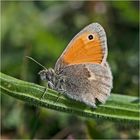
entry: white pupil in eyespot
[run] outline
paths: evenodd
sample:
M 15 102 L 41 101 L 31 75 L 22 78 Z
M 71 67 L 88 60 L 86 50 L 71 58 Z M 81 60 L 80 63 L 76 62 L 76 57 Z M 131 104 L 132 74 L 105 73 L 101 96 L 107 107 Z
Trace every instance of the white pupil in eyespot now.
M 89 35 L 88 38 L 90 40 L 94 39 L 93 38 L 93 35 Z

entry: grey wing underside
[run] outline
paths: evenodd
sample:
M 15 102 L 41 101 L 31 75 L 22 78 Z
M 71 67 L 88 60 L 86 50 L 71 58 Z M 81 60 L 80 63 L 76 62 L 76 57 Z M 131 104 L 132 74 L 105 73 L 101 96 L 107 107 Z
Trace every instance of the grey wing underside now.
M 66 93 L 69 97 L 74 99 L 85 103 L 91 106 L 96 107 L 95 103 L 97 98 L 100 102 L 105 103 L 105 102 L 110 94 L 112 87 L 112 76 L 109 65 L 106 62 L 104 66 L 103 66 L 99 64 L 87 64 L 89 63 L 85 64 L 70 65 L 64 68 L 61 74 L 65 76 L 66 76 Z

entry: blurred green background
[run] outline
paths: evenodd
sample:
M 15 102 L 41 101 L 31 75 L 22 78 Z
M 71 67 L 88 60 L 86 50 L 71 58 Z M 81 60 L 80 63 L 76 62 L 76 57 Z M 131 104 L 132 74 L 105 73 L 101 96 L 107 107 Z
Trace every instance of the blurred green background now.
M 2 1 L 1 16 L 1 42 L 2 46 L 1 51 L 1 56 L 2 60 L 1 67 L 2 72 L 11 76 L 31 82 L 42 84 L 38 74 L 37 74 L 42 68 L 24 57 L 27 55 L 31 56 L 47 67 L 54 67 L 56 61 L 69 42 L 74 36 L 77 33 L 85 26 L 93 22 L 98 22 L 104 27 L 107 34 L 109 52 L 108 56 L 108 60 L 113 72 L 114 82 L 114 87 L 112 92 L 124 95 L 138 96 L 138 67 L 139 63 L 138 59 L 139 51 L 139 2 L 137 1 L 93 1 L 52 1 L 21 1 L 17 2 L 11 1 Z M 2 138 L 7 139 L 18 138 L 16 139 L 34 138 L 39 139 L 43 138 L 48 139 L 52 138 L 67 139 L 89 139 L 87 138 L 95 139 L 99 138 L 101 139 L 106 138 L 110 139 L 117 138 L 123 139 L 138 138 L 138 128 L 130 124 L 124 124 L 121 122 L 113 122 L 105 120 L 100 121 L 92 119 L 88 119 L 63 113 L 60 113 L 52 110 L 34 107 L 6 95 L 2 95 L 1 102 L 1 120 L 2 118 L 1 126 Z

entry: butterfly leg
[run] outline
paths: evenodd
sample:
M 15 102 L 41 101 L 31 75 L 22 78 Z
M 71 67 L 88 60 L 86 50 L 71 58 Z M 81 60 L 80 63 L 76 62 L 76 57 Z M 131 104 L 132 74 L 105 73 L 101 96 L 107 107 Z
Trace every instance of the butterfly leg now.
M 41 99 L 43 99 L 46 92 L 47 92 L 48 88 L 49 87 L 45 87 L 45 90 L 41 96 L 40 100 Z
M 65 88 L 64 83 L 63 83 L 60 81 L 58 81 L 55 88 L 58 92 L 59 94 L 56 100 L 56 103 L 58 101 L 61 95 L 62 94 L 66 92 Z
M 58 101 L 61 95 L 61 94 L 67 92 L 62 88 L 61 88 L 57 89 L 57 90 L 59 94 L 56 100 L 56 103 Z
M 48 88 L 54 89 L 54 86 L 52 82 L 48 81 L 47 85 L 44 92 L 43 93 L 41 97 L 41 99 L 43 99 L 45 94 L 48 90 Z

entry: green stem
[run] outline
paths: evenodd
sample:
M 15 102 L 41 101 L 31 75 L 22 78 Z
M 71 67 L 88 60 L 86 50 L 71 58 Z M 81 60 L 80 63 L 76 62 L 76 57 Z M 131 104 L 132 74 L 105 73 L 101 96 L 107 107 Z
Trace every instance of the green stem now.
M 59 95 L 59 93 L 50 89 L 49 88 L 43 99 L 40 99 L 45 90 L 45 87 L 36 84 L 23 81 L 9 76 L 2 73 L 0 75 L 1 82 L 1 86 L 0 86 L 2 94 L 6 94 L 21 100 L 25 102 L 39 107 L 40 106 L 59 111 L 64 112 L 71 113 L 86 117 L 88 118 L 107 119 L 118 121 L 123 120 L 123 121 L 136 122 L 136 123 L 140 120 L 139 115 L 139 104 L 135 102 L 139 98 L 135 97 L 127 96 L 116 94 L 111 94 L 111 95 L 106 103 L 107 104 L 102 104 L 98 105 L 96 109 L 94 108 L 89 107 L 82 103 L 68 98 L 62 95 L 58 98 L 60 99 L 58 101 L 57 98 Z

